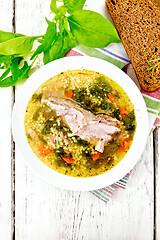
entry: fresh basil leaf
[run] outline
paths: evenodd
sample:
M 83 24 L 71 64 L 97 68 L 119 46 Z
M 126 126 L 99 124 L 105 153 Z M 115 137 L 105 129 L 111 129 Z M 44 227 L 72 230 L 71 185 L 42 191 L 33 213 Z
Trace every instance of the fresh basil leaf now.
M 18 79 L 18 81 L 20 81 L 28 78 L 30 76 L 28 74 L 31 68 L 31 65 L 28 65 L 28 64 L 25 60 L 24 65 L 21 69 L 20 68 L 21 74 Z
M 72 48 L 76 46 L 76 41 L 71 32 L 72 31 L 68 31 L 64 30 L 63 33 L 63 54 L 64 54 L 63 56 Z
M 63 28 L 69 33 L 70 31 L 70 33 L 72 32 L 68 29 L 69 23 L 68 22 L 68 18 L 66 17 L 64 17 L 63 20 Z M 72 34 L 72 36 L 73 36 L 73 35 Z
M 19 68 L 19 64 L 23 58 L 19 57 L 15 57 L 12 61 L 12 64 L 11 62 L 10 67 L 13 79 L 14 80 L 16 81 L 20 75 L 21 74 Z
M 63 37 L 62 34 L 63 36 L 64 24 L 64 19 L 60 19 L 59 22 L 59 26 L 58 24 L 59 29 L 59 33 L 57 33 L 61 35 L 61 37 Z
M 7 68 L 3 73 L 0 78 L 0 82 L 1 81 L 9 74 L 10 70 L 10 68 Z
M 10 76 L 6 78 L 2 81 L 0 81 L 0 87 L 7 87 L 14 86 L 15 85 L 15 81 L 13 80 L 12 76 Z
M 57 13 L 57 9 L 56 0 L 51 0 L 50 8 L 53 13 Z
M 37 43 L 38 42 L 42 44 L 44 37 L 40 38 L 42 39 L 37 39 Z
M 49 50 L 48 50 L 44 52 L 44 56 L 43 60 L 44 64 L 45 64 L 52 61 L 53 60 L 54 60 L 61 57 L 62 42 L 62 38 L 61 38 L 60 34 L 59 34 L 56 40 Z
M 36 55 L 48 50 L 52 44 L 54 40 L 57 37 L 56 24 L 57 23 L 51 22 L 47 20 L 48 26 L 46 33 L 44 37 L 44 39 L 41 45 L 39 46 L 38 47 L 32 56 L 31 59 L 32 60 Z
M 11 61 L 11 56 L 0 55 L 0 66 L 3 62 L 4 63 Z
M 29 64 L 25 61 L 23 67 L 19 69 L 19 63 L 21 59 L 22 58 L 17 57 L 15 58 L 14 58 L 9 68 L 1 75 L 4 75 L 0 77 L 0 87 L 8 87 L 16 85 L 19 81 L 29 78 L 28 73 L 32 67 L 27 65 Z M 12 76 L 6 77 L 9 73 L 11 71 Z
M 67 12 L 67 8 L 63 5 L 59 7 L 58 8 L 58 14 L 61 16 L 65 16 L 66 12 Z M 57 20 L 60 20 L 62 18 L 58 16 L 59 19 Z
M 32 66 L 28 66 L 27 62 L 25 60 L 23 67 L 21 68 L 19 68 L 19 64 L 23 58 L 17 57 L 15 58 L 14 58 L 11 65 L 10 66 L 11 71 L 13 80 L 15 81 L 15 84 L 21 80 L 28 78 L 28 73 L 31 67 Z
M 105 47 L 112 42 L 117 42 L 117 43 L 121 42 L 116 31 L 116 30 L 112 24 L 108 20 L 98 13 L 92 11 L 86 10 L 78 10 L 71 13 L 73 14 L 68 17 L 70 28 L 71 30 L 73 35 L 74 35 L 78 42 L 86 46 L 100 48 Z
M 30 37 L 24 36 L 26 37 L 20 37 L 11 39 L 0 44 L 0 53 L 1 55 L 5 55 L 22 54 L 28 54 L 31 50 L 33 46 L 33 43 L 37 37 Z
M 24 36 L 24 35 L 16 33 L 8 32 L 7 32 L 0 30 L 0 43 L 7 41 L 10 39 L 11 39 Z
M 75 46 L 75 42 L 74 38 L 71 33 L 64 30 L 62 34 L 60 34 L 59 32 L 58 37 L 55 42 L 49 50 L 44 52 L 44 56 L 43 60 L 44 64 L 45 64 L 59 58 L 64 57 L 64 56 L 69 50 Z
M 60 22 L 58 21 L 62 20 L 62 18 L 66 15 L 67 9 L 63 4 L 62 6 L 61 6 L 57 8 L 57 12 L 54 19 L 56 22 Z
M 76 10 L 81 10 L 83 7 L 86 1 L 87 0 L 64 0 L 64 5 L 66 6 L 68 13 L 71 13 Z

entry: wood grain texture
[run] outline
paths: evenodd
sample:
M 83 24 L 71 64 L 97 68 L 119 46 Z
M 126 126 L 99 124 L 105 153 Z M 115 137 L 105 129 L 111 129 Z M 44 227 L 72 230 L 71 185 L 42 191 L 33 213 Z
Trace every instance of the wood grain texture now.
M 12 98 L 12 89 L 10 88 L 2 89 L 1 87 L 0 92 L 0 100 L 1 104 L 0 111 L 0 239 L 10 240 L 11 238 L 11 120 Z M 6 31 L 12 31 L 12 22 L 13 12 L 12 1 L 8 0 L 1 0 L 0 3 L 0 15 L 1 13 L 0 29 Z
M 0 236 L 4 239 L 8 240 L 11 236 L 11 127 L 10 129 L 11 121 L 11 116 L 12 96 L 11 89 L 0 89 L 0 101 L 3 102 L 4 106 L 0 108 L 0 116 L 5 116 L 0 118 L 0 171 Z
M 111 201 L 115 199 L 119 202 L 119 207 L 116 212 L 115 219 L 114 224 L 115 222 L 115 232 L 117 227 L 120 231 L 120 239 L 124 240 L 131 239 L 143 240 L 148 239 L 153 239 L 153 234 L 154 228 L 153 230 L 154 216 L 154 186 L 153 182 L 154 178 L 153 171 L 153 140 L 152 136 L 149 136 L 147 144 L 145 150 L 140 160 L 135 167 L 132 172 L 126 190 L 124 190 L 124 195 L 119 189 Z M 115 236 L 113 239 L 116 239 L 116 233 Z
M 155 239 L 158 240 L 160 239 L 160 128 L 157 128 L 155 132 Z
M 153 195 L 153 165 L 152 136 L 148 139 L 148 143 L 145 151 L 141 159 L 133 170 L 126 190 L 117 189 L 112 198 L 107 204 L 93 196 L 88 192 L 74 192 L 61 190 L 39 179 L 29 168 L 24 166 L 23 162 L 17 161 L 18 169 L 16 173 L 16 240 L 27 240 L 33 238 L 36 240 L 51 239 L 59 240 L 60 239 L 69 240 L 74 239 L 78 240 L 83 239 L 89 240 L 106 239 L 132 240 L 139 239 L 149 240 L 153 239 Z

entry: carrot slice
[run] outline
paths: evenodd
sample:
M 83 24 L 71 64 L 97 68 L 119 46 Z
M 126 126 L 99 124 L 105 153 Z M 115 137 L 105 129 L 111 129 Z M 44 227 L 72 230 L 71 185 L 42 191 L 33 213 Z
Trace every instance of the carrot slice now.
M 45 156 L 51 153 L 53 151 L 46 145 L 42 145 L 39 149 L 40 154 L 44 156 Z
M 112 159 L 113 158 L 109 157 L 102 163 L 105 165 L 109 163 Z
M 129 149 L 130 144 L 131 140 L 127 138 L 123 140 L 120 146 L 120 150 L 123 151 L 127 150 L 128 149 Z
M 66 162 L 68 164 L 73 164 L 74 162 L 73 158 L 68 158 L 64 156 L 63 158 L 62 156 L 62 160 Z
M 64 151 L 68 154 L 70 154 L 72 152 L 68 149 L 64 149 Z
M 115 102 L 115 100 L 116 100 L 114 95 L 111 93 L 109 93 L 108 95 L 108 99 L 109 98 L 111 102 Z
M 72 98 L 74 94 L 72 90 L 69 90 L 65 95 L 65 97 L 70 98 Z
M 121 108 L 120 106 L 120 115 L 124 118 L 127 114 L 128 116 L 128 112 L 126 108 L 122 106 Z
M 101 154 L 100 152 L 95 152 L 97 153 L 91 154 L 92 156 L 93 161 L 94 161 L 98 160 Z

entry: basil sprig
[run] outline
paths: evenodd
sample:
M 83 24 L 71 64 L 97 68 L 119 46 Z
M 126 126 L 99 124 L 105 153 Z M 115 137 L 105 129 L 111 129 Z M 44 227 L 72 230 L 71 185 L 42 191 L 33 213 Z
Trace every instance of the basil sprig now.
M 72 48 L 79 44 L 91 47 L 100 48 L 105 47 L 112 42 L 121 42 L 117 33 L 113 25 L 108 20 L 98 13 L 87 10 L 82 10 L 86 0 L 51 0 L 50 10 L 55 14 L 53 21 L 46 19 L 48 26 L 46 32 L 43 36 L 26 36 L 21 34 L 9 32 L 0 31 L 0 68 L 5 70 L 0 77 L 0 87 L 7 87 L 16 85 L 20 81 L 29 77 L 29 72 L 31 69 L 39 54 L 43 54 L 43 63 L 46 64 L 54 60 L 62 57 Z M 33 43 L 36 41 L 40 43 L 37 49 L 33 50 Z M 31 63 L 30 65 L 24 59 L 29 54 Z M 62 5 L 58 7 L 57 2 L 61 2 Z
M 98 13 L 92 11 L 86 10 L 79 10 L 72 12 L 72 13 L 68 18 L 72 34 L 74 35 L 78 42 L 85 46 L 101 48 L 106 47 L 109 43 L 114 42 L 121 42 L 114 27 L 108 20 Z

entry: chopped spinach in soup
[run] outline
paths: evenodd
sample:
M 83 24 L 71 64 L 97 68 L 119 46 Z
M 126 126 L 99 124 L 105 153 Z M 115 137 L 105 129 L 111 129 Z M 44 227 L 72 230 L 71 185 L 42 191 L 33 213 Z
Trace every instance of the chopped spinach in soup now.
M 89 177 L 101 174 L 109 170 L 119 163 L 126 154 L 132 143 L 136 127 L 136 122 L 134 108 L 129 98 L 122 88 L 115 82 L 106 76 L 95 71 L 83 70 L 73 70 L 71 71 L 63 72 L 53 77 L 40 86 L 32 96 L 27 107 L 25 117 L 25 129 L 27 138 L 31 148 L 41 161 L 54 170 L 66 175 L 77 177 Z

